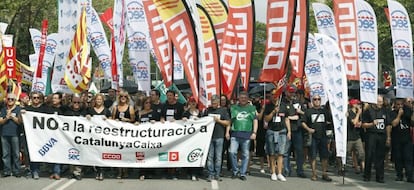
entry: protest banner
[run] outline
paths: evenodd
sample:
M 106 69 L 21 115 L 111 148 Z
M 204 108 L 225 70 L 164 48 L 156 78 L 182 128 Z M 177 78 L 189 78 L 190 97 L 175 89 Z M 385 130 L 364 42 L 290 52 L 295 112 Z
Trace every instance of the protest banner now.
M 109 119 L 105 119 L 101 116 L 95 116 L 90 118 L 75 116 L 64 116 L 53 114 L 46 114 L 28 111 L 22 114 L 30 157 L 32 162 L 41 162 L 110 167 L 149 168 L 184 167 L 204 167 L 206 160 L 212 134 L 214 127 L 214 122 L 212 117 L 203 117 L 195 120 L 193 119 L 184 121 L 144 123 L 137 125 L 132 124 Z

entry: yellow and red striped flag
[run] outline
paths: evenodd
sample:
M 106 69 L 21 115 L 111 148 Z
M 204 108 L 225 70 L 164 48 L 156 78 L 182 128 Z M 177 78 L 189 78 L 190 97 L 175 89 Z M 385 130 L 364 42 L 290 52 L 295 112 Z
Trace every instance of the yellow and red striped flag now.
M 69 54 L 67 63 L 65 69 L 65 74 L 64 78 L 67 85 L 71 91 L 75 93 L 79 93 L 87 89 L 91 78 L 91 64 L 89 56 L 90 50 L 87 40 L 86 14 L 85 8 L 83 8 L 82 11 L 79 22 L 77 25 L 77 29 L 75 33 L 74 38 L 72 42 Z
M 4 51 L 1 51 L 0 54 L 0 100 L 1 100 L 5 97 L 7 90 L 7 81 L 6 68 L 6 64 L 4 62 Z M 1 37 L 0 35 L 0 39 L 1 41 Z

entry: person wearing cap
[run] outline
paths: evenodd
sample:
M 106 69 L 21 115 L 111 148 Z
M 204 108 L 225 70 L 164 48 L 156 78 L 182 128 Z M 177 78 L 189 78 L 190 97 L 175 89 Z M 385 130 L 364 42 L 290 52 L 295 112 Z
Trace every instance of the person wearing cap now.
M 361 138 L 361 117 L 362 111 L 361 102 L 357 99 L 351 99 L 349 102 L 350 109 L 349 107 L 346 117 L 347 115 L 347 154 L 350 155 L 354 155 L 351 153 L 355 153 L 356 157 L 355 158 L 357 159 L 353 159 L 353 163 L 356 175 L 357 174 L 364 170 L 365 164 L 365 152 L 363 146 L 363 144 Z M 360 163 L 360 167 L 359 165 L 358 163 Z
M 371 180 L 371 170 L 373 162 L 375 163 L 376 177 L 376 181 L 379 183 L 384 183 L 384 164 L 386 144 L 390 145 L 391 141 L 391 137 L 386 131 L 391 129 L 391 121 L 389 115 L 390 110 L 384 105 L 384 100 L 383 96 L 379 95 L 377 99 L 377 103 L 368 105 L 365 107 L 362 113 L 362 127 L 366 130 L 365 153 L 365 166 L 363 180 L 367 182 Z
M 264 115 L 264 119 L 268 124 L 268 129 L 266 133 L 266 149 L 269 156 L 269 162 L 271 173 L 271 180 L 275 181 L 279 180 L 282 181 L 286 181 L 286 177 L 282 174 L 283 164 L 283 156 L 286 154 L 287 150 L 286 146 L 291 137 L 291 131 L 290 122 L 288 116 L 288 110 L 285 108 L 288 106 L 279 106 L 279 99 L 272 96 L 271 101 L 272 102 L 265 107 Z M 277 165 L 277 175 L 275 170 L 275 168 Z
M 3 177 L 7 177 L 13 175 L 16 177 L 21 177 L 20 168 L 20 158 L 19 160 L 20 155 L 19 140 L 20 131 L 22 130 L 21 126 L 22 122 L 21 115 L 20 116 L 21 109 L 16 103 L 16 95 L 11 93 L 7 94 L 6 105 L 1 109 L 0 116 L 0 124 L 2 127 L 1 133 L 2 155 L 2 159 L 4 167 L 3 170 Z
M 289 138 L 285 146 L 286 150 L 283 156 L 283 160 L 284 166 L 283 173 L 286 177 L 291 175 L 290 159 L 290 146 L 292 142 L 296 152 L 295 153 L 296 165 L 297 165 L 296 170 L 297 176 L 302 178 L 306 178 L 303 168 L 304 159 L 303 148 L 303 139 L 301 123 L 300 117 L 305 113 L 302 111 L 300 102 L 296 98 L 297 94 L 297 90 L 296 86 L 292 85 L 287 85 L 285 92 L 285 96 L 283 96 L 280 106 L 282 110 L 286 110 L 286 113 L 289 120 L 291 133 L 291 138 Z
M 26 94 L 26 93 L 22 92 L 19 97 L 19 99 L 20 105 L 18 105 L 22 108 L 29 106 L 30 100 L 29 96 Z
M 220 97 L 214 94 L 211 99 L 211 105 L 206 110 L 203 115 L 206 116 L 211 116 L 214 118 L 215 124 L 211 141 L 207 158 L 207 164 L 208 176 L 207 181 L 209 182 L 214 179 L 220 181 L 221 181 L 220 175 L 222 166 L 222 157 L 223 147 L 226 130 L 230 124 L 230 118 L 227 109 L 220 107 Z
M 390 114 L 392 129 L 387 131 L 389 137 L 391 135 L 391 143 L 392 157 L 395 165 L 396 177 L 395 181 L 403 181 L 403 169 L 405 169 L 405 175 L 407 182 L 414 183 L 413 174 L 413 150 L 411 142 L 410 129 L 411 126 L 414 121 L 414 117 L 412 109 L 409 106 L 405 105 L 406 100 L 402 99 L 396 99 L 394 103 L 394 110 Z
M 244 91 L 239 93 L 239 103 L 231 106 L 230 110 L 231 114 L 231 119 L 232 123 L 231 130 L 229 127 L 226 132 L 226 138 L 230 139 L 230 143 L 229 152 L 231 160 L 232 166 L 232 173 L 233 171 L 232 179 L 235 179 L 238 175 L 240 170 L 240 176 L 239 178 L 243 181 L 247 181 L 246 174 L 249 162 L 249 152 L 250 144 L 251 140 L 255 140 L 257 132 L 258 126 L 257 112 L 255 106 L 249 104 L 249 97 L 247 92 Z M 238 167 L 238 158 L 237 158 L 239 147 L 241 150 L 241 168 Z
M 329 153 L 328 153 L 326 132 L 327 122 L 326 120 L 327 116 L 326 110 L 321 106 L 321 97 L 318 95 L 314 95 L 311 99 L 313 106 L 305 111 L 304 118 L 302 122 L 302 127 L 309 132 L 312 136 L 311 149 L 311 153 L 310 157 L 311 159 L 312 175 L 311 180 L 316 182 L 317 178 L 316 165 L 316 157 L 318 152 L 321 160 L 322 166 L 322 180 L 329 182 L 333 180 L 327 175 L 328 159 Z

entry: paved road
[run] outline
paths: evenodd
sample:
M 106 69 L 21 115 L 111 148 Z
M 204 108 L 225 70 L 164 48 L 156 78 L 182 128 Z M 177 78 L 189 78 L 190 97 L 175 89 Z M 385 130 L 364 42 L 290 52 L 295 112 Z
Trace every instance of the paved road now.
M 47 179 L 47 172 L 44 172 L 39 180 L 34 180 L 30 178 L 16 178 L 14 177 L 0 178 L 0 190 L 18 190 L 22 189 L 45 190 L 87 190 L 111 190 L 115 189 L 119 190 L 124 189 L 149 189 L 176 190 L 174 189 L 187 190 L 232 189 L 242 190 L 245 189 L 254 190 L 277 189 L 289 189 L 293 190 L 300 189 L 312 190 L 313 189 L 317 190 L 332 189 L 351 190 L 359 189 L 363 190 L 374 189 L 413 189 L 414 184 L 405 182 L 394 182 L 394 173 L 391 169 L 386 171 L 386 184 L 381 184 L 374 181 L 368 182 L 363 182 L 361 174 L 357 175 L 350 171 L 345 178 L 345 184 L 342 184 L 342 177 L 334 175 L 330 172 L 333 182 L 312 181 L 308 178 L 304 179 L 293 176 L 287 178 L 288 182 L 270 181 L 270 174 L 261 174 L 258 169 L 258 165 L 253 165 L 251 173 L 247 181 L 242 181 L 238 179 L 232 179 L 228 176 L 232 175 L 226 171 L 222 182 L 213 181 L 208 183 L 204 178 L 197 181 L 192 181 L 188 178 L 182 175 L 178 180 L 162 179 L 158 178 L 154 179 L 147 179 L 143 181 L 138 180 L 136 172 L 131 175 L 128 179 L 121 179 L 107 178 L 103 181 L 98 181 L 93 178 L 93 174 L 89 174 L 80 181 L 63 177 L 60 181 Z M 310 177 L 310 169 L 306 169 L 306 174 Z M 334 167 L 329 169 L 333 171 Z

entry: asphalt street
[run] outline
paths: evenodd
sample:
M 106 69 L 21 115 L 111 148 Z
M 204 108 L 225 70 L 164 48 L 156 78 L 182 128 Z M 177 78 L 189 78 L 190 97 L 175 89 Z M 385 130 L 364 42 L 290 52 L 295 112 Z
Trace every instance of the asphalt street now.
M 335 175 L 335 169 L 331 165 L 329 173 L 333 180 L 332 182 L 316 181 L 310 181 L 311 170 L 307 167 L 304 172 L 309 178 L 300 178 L 296 177 L 294 171 L 291 177 L 287 177 L 287 182 L 275 181 L 271 181 L 268 171 L 264 174 L 260 173 L 257 160 L 254 160 L 251 170 L 251 174 L 247 177 L 247 181 L 242 181 L 239 179 L 231 179 L 231 173 L 225 169 L 224 174 L 223 181 L 217 181 L 207 182 L 205 178 L 202 178 L 197 181 L 191 181 L 190 177 L 184 174 L 179 176 L 178 180 L 165 179 L 160 175 L 156 175 L 150 179 L 146 178 L 143 182 L 138 179 L 138 172 L 131 168 L 128 179 L 114 179 L 115 170 L 107 171 L 105 180 L 101 181 L 95 180 L 93 172 L 89 167 L 84 169 L 85 174 L 82 180 L 68 179 L 69 173 L 63 174 L 61 180 L 52 180 L 48 178 L 48 171 L 42 171 L 40 180 L 35 180 L 30 177 L 24 177 L 19 178 L 13 177 L 0 178 L 0 190 L 18 190 L 22 189 L 45 190 L 77 190 L 81 189 L 85 190 L 142 189 L 148 189 L 173 190 L 177 189 L 184 190 L 198 190 L 221 189 L 253 190 L 278 189 L 287 189 L 294 190 L 299 189 L 314 190 L 335 189 L 348 190 L 362 189 L 360 190 L 379 189 L 413 189 L 414 184 L 405 182 L 395 182 L 395 173 L 391 167 L 386 170 L 385 183 L 383 184 L 374 181 L 366 182 L 362 181 L 362 174 L 355 174 L 351 168 L 348 168 L 349 172 L 346 173 L 344 184 L 342 176 Z

